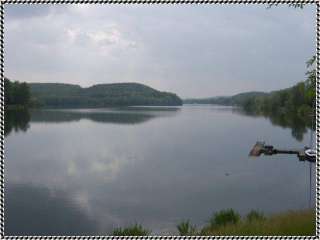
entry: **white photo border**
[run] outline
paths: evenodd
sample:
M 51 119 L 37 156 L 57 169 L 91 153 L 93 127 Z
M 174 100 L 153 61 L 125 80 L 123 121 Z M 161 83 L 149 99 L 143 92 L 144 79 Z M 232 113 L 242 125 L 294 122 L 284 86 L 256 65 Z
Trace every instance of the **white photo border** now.
M 81 240 L 88 239 L 93 240 L 112 239 L 153 239 L 174 240 L 179 239 L 183 240 L 192 239 L 250 239 L 320 239 L 319 232 L 320 217 L 319 212 L 320 208 L 319 203 L 320 198 L 319 187 L 320 176 L 319 174 L 320 164 L 318 160 L 319 156 L 318 150 L 319 146 L 320 121 L 319 117 L 320 111 L 319 107 L 320 99 L 319 95 L 320 93 L 320 82 L 319 78 L 320 70 L 320 62 L 319 55 L 320 47 L 319 43 L 320 39 L 320 0 L 304 0 L 300 1 L 294 0 L 0 0 L 0 39 L 1 49 L 0 53 L 1 57 L 1 70 L 0 95 L 1 105 L 0 124 L 1 128 L 0 149 L 1 158 L 0 159 L 0 238 L 3 239 L 13 240 L 36 239 L 45 239 L 70 240 L 77 239 Z M 4 59 L 5 54 L 4 43 L 4 4 L 276 4 L 274 5 L 283 4 L 291 5 L 300 4 L 311 4 L 316 5 L 316 76 L 316 150 L 317 154 L 316 167 L 316 236 L 4 236 L 4 226 L 4 209 L 5 208 L 4 201 L 4 152 L 5 154 L 4 145 Z

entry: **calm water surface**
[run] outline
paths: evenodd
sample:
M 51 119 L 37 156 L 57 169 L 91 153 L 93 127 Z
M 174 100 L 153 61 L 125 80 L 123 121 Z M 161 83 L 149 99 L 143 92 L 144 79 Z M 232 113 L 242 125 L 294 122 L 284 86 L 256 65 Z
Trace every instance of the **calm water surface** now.
M 268 214 L 287 210 L 303 209 L 315 206 L 315 186 L 315 166 L 311 166 L 311 187 L 310 183 L 310 164 L 306 162 L 299 162 L 295 156 L 272 156 L 253 159 L 248 157 L 248 152 L 257 139 L 284 148 L 299 148 L 309 144 L 310 134 L 304 126 L 297 125 L 285 128 L 281 122 L 260 117 L 247 116 L 232 108 L 211 106 L 184 106 L 180 108 L 150 107 L 89 110 L 50 110 L 16 114 L 7 114 L 5 134 L 5 235 L 107 235 L 112 233 L 112 229 L 138 223 L 152 230 L 152 234 L 161 234 L 176 233 L 175 225 L 182 220 L 190 219 L 192 223 L 200 226 L 205 224 L 212 213 L 221 209 L 232 208 L 244 215 L 252 209 L 256 209 Z

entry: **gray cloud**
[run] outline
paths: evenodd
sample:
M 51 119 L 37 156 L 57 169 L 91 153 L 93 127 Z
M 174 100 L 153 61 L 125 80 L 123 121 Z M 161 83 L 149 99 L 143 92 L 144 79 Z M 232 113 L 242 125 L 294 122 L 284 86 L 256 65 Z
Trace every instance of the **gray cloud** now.
M 5 5 L 5 74 L 10 78 L 31 82 L 63 82 L 79 84 L 85 86 L 97 83 L 124 82 L 141 82 L 161 90 L 172 91 L 183 97 L 201 97 L 219 95 L 227 95 L 249 90 L 271 90 L 288 87 L 304 79 L 305 61 L 315 53 L 315 6 L 310 6 L 301 10 L 282 6 L 267 10 L 265 5 L 153 5 L 76 5 Z
M 17 4 L 19 5 L 13 4 L 6 4 L 5 7 L 5 17 L 9 18 L 8 19 L 8 20 L 17 19 L 22 19 L 38 17 L 42 17 L 46 16 L 55 9 L 54 8 L 54 7 L 50 5 L 37 5 L 37 7 L 32 6 L 34 5 L 24 4 Z

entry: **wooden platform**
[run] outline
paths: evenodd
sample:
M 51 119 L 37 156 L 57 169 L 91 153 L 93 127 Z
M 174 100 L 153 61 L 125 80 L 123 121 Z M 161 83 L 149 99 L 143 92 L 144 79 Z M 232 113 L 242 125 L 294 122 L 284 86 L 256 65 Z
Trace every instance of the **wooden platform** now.
M 307 154 L 306 151 L 315 151 L 306 147 L 303 149 L 298 149 L 300 150 L 294 149 L 289 150 L 287 149 L 275 149 L 273 146 L 269 145 L 265 145 L 264 141 L 263 143 L 258 141 L 253 147 L 250 152 L 249 155 L 251 157 L 258 157 L 263 154 L 266 155 L 285 154 L 292 154 L 296 155 L 299 159 L 301 161 L 305 161 L 316 162 L 316 157 L 314 152 L 311 156 L 311 154 Z
M 253 157 L 257 157 L 261 155 L 263 153 L 264 145 L 266 143 L 262 142 L 257 142 L 253 147 L 250 152 L 249 155 L 249 156 Z

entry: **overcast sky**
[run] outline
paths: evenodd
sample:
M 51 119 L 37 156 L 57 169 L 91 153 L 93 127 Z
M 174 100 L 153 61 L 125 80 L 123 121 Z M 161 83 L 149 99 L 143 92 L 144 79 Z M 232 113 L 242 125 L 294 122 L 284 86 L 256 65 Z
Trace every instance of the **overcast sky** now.
M 306 68 L 305 63 L 316 51 L 316 10 L 315 5 L 308 6 L 301 10 L 283 6 L 266 9 L 266 5 L 100 5 L 20 5 L 5 5 L 5 75 L 11 79 L 29 82 L 58 82 L 78 84 L 84 87 L 99 83 L 130 82 L 143 83 L 160 90 L 176 92 L 181 97 L 202 97 L 234 94 L 252 90 L 267 91 L 285 88 L 305 79 Z

